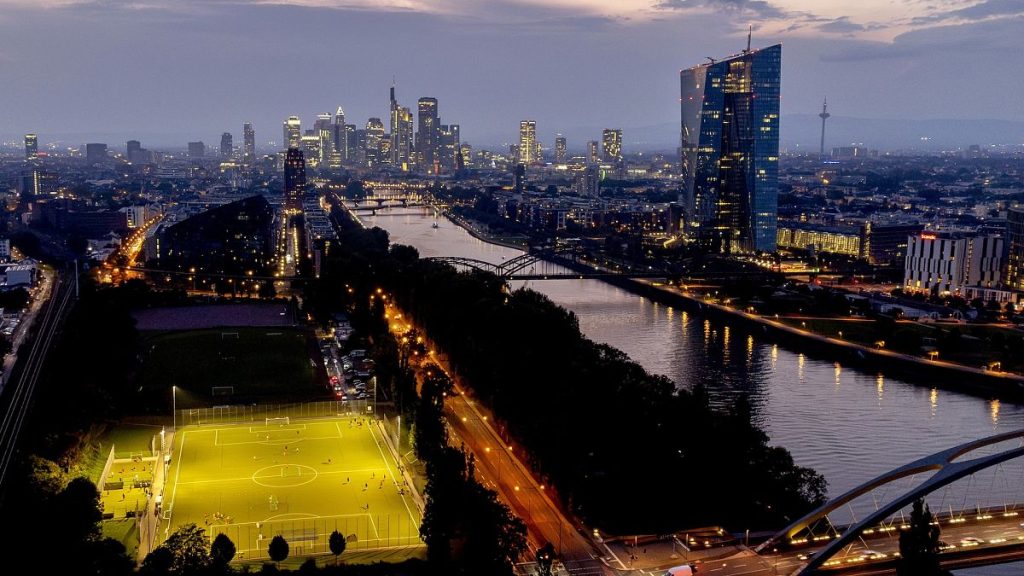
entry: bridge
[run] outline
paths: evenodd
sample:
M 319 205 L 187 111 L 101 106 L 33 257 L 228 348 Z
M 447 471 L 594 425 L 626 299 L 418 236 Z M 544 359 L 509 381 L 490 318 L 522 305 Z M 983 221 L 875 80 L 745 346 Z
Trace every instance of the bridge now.
M 913 461 L 861 484 L 802 517 L 754 549 L 758 557 L 740 555 L 716 568 L 720 575 L 770 573 L 798 575 L 823 574 L 892 574 L 898 562 L 900 532 L 908 527 L 910 506 L 918 499 L 925 499 L 933 513 L 933 520 L 941 529 L 941 563 L 947 569 L 989 565 L 1024 559 L 1024 457 L 1024 430 L 1018 430 L 964 443 Z M 867 514 L 859 518 L 851 504 L 870 496 Z M 849 523 L 833 522 L 831 517 L 840 512 L 853 518 Z M 897 494 L 888 497 L 894 487 Z

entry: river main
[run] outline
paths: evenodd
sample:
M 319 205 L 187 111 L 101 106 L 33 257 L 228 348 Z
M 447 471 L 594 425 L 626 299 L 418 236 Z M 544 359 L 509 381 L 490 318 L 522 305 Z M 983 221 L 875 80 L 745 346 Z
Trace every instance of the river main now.
M 684 389 L 703 382 L 716 402 L 726 403 L 742 391 L 750 396 L 759 425 L 768 433 L 772 444 L 787 447 L 798 464 L 819 470 L 829 481 L 829 494 L 834 496 L 896 466 L 959 443 L 999 432 L 1024 428 L 1024 406 L 913 384 L 879 373 L 868 373 L 783 348 L 725 324 L 661 305 L 598 280 L 528 281 L 528 286 L 575 313 L 583 333 L 590 339 L 617 347 L 652 373 L 666 375 Z M 498 264 L 522 252 L 483 242 L 451 222 L 441 220 L 435 229 L 429 209 L 392 209 L 361 217 L 367 226 L 378 226 L 389 232 L 392 242 L 414 246 L 422 256 L 463 256 Z M 1003 490 L 993 486 L 992 504 L 997 504 Z

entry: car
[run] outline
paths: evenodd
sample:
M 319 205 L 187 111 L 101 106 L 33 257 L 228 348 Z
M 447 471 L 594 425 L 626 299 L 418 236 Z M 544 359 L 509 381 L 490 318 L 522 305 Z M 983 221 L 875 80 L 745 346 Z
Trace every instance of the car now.
M 970 537 L 965 537 L 960 540 L 960 546 L 965 547 L 971 547 L 980 545 L 985 543 L 984 540 L 976 537 L 972 537 L 968 536 Z
M 945 542 L 940 540 L 937 544 L 938 544 L 938 550 L 941 552 L 951 549 L 955 549 L 955 545 L 951 545 Z
M 797 556 L 798 559 L 804 561 L 814 558 L 817 552 L 815 551 L 807 551 L 809 552 L 802 553 Z
M 356 399 L 367 399 L 368 395 L 363 391 L 359 391 L 356 395 Z
M 870 560 L 874 560 L 886 558 L 887 554 L 881 552 L 868 549 L 862 552 L 862 557 Z
M 330 381 L 332 384 L 336 384 L 339 383 L 339 378 L 335 375 L 331 375 L 330 377 Z

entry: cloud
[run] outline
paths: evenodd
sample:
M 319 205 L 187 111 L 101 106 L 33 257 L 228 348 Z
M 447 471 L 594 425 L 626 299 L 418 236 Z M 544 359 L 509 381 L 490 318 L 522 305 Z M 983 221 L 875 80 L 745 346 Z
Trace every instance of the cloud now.
M 837 33 L 850 33 L 863 31 L 867 28 L 864 25 L 851 21 L 849 17 L 844 16 L 819 24 L 816 28 L 822 32 Z
M 1024 0 L 986 0 L 963 8 L 938 12 L 924 16 L 916 17 L 911 20 L 912 24 L 926 25 L 939 22 L 960 21 L 978 21 L 1006 17 L 1011 17 L 1024 15 Z
M 674 10 L 724 10 L 735 14 L 766 19 L 784 19 L 792 14 L 765 0 L 664 0 L 654 6 L 659 9 Z

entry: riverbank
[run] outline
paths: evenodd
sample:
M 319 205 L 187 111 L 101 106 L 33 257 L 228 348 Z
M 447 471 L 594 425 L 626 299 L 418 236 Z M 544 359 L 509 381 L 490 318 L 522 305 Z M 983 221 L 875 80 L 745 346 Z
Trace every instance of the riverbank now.
M 528 239 L 525 237 L 503 237 L 495 236 L 482 230 L 480 224 L 462 217 L 448 210 L 442 213 L 448 220 L 463 228 L 473 237 L 485 242 L 513 249 L 524 250 L 528 250 Z

